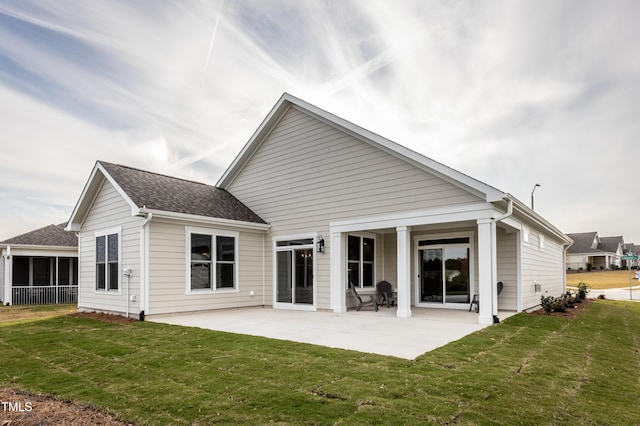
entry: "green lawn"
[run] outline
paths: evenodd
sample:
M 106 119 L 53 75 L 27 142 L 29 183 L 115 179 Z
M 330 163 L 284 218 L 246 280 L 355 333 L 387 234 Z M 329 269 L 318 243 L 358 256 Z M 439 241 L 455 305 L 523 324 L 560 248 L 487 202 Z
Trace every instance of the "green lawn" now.
M 640 303 L 606 301 L 595 301 L 575 319 L 521 314 L 422 356 L 414 361 L 249 336 L 144 322 L 120 325 L 70 317 L 60 317 L 0 327 L 0 387 L 11 387 L 89 404 L 140 424 L 386 424 L 636 424 L 640 418 Z

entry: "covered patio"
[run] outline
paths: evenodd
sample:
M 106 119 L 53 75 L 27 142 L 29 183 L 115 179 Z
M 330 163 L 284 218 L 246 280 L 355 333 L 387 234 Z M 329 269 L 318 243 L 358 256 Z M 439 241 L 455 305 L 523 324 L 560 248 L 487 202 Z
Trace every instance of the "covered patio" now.
M 519 295 L 521 287 L 519 265 L 521 224 L 512 219 L 513 201 L 507 198 L 502 211 L 487 203 L 449 207 L 424 211 L 410 211 L 390 216 L 372 216 L 332 221 L 330 225 L 331 243 L 331 273 L 332 305 L 334 313 L 343 313 L 354 304 L 348 290 L 353 283 L 361 294 L 376 294 L 374 283 L 382 280 L 390 282 L 397 293 L 397 318 L 409 318 L 422 308 L 453 310 L 467 310 L 475 295 L 479 296 L 479 313 L 472 319 L 480 324 L 489 325 L 505 310 L 522 311 Z M 505 287 L 504 294 L 498 295 L 497 282 L 502 281 Z M 366 253 L 373 253 L 367 261 Z M 359 237 L 363 243 L 358 247 Z
M 257 307 L 221 310 L 183 314 L 156 315 L 147 317 L 148 321 L 185 326 L 189 326 L 221 331 L 286 340 L 402 358 L 411 359 L 484 328 L 489 325 L 478 324 L 476 313 L 460 310 L 414 308 L 411 318 L 396 318 L 396 309 L 381 307 L 376 313 L 372 310 L 348 311 L 343 313 L 298 311 Z M 503 319 L 515 314 L 515 312 L 500 312 L 500 318 Z

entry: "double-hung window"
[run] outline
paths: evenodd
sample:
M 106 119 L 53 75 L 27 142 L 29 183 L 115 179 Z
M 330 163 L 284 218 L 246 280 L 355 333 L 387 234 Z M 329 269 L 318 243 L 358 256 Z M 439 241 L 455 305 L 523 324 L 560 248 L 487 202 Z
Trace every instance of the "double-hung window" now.
M 362 236 L 348 235 L 348 242 L 347 246 L 348 257 L 347 261 L 348 265 L 348 273 L 349 283 L 359 288 L 366 287 L 373 287 L 375 276 L 375 239 Z
M 119 275 L 120 253 L 120 236 L 119 232 L 105 232 L 96 234 L 96 290 L 107 291 L 119 291 Z
M 220 231 L 188 228 L 187 232 L 189 265 L 188 266 L 188 291 L 237 289 L 237 248 L 238 234 L 225 231 Z

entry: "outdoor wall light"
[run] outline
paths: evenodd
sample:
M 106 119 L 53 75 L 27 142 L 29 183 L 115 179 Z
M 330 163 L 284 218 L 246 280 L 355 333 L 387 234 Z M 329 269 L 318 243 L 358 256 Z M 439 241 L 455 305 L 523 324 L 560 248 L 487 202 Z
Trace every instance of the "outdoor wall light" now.
M 324 239 L 322 235 L 318 235 L 317 237 L 316 246 L 316 251 L 320 253 L 322 253 L 324 252 L 325 244 Z

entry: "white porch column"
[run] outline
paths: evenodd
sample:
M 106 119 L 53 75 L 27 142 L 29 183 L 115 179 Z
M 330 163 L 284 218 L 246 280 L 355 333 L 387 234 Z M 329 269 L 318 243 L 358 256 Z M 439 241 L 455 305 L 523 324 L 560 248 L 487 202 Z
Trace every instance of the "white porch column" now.
M 491 219 L 481 219 L 477 221 L 478 225 L 478 260 L 479 282 L 479 311 L 478 324 L 493 324 L 493 295 L 495 286 L 493 276 L 493 260 L 495 257 L 495 246 L 492 244 L 495 238 L 491 235 L 495 232 Z
M 9 248 L 6 255 L 1 260 L 5 262 L 4 267 L 4 287 L 0 291 L 4 291 L 3 298 L 3 304 L 12 304 L 12 280 L 13 258 L 10 253 L 10 248 Z
M 411 291 L 410 253 L 410 227 L 406 226 L 396 227 L 397 237 L 397 282 L 398 300 L 397 317 L 402 317 L 407 318 L 411 317 L 410 297 Z
M 330 231 L 330 244 L 329 248 L 330 256 L 330 281 L 332 308 L 335 313 L 342 313 L 346 312 L 346 288 L 345 284 L 346 272 L 346 264 L 345 259 L 346 247 L 345 240 L 342 236 L 342 233 Z

